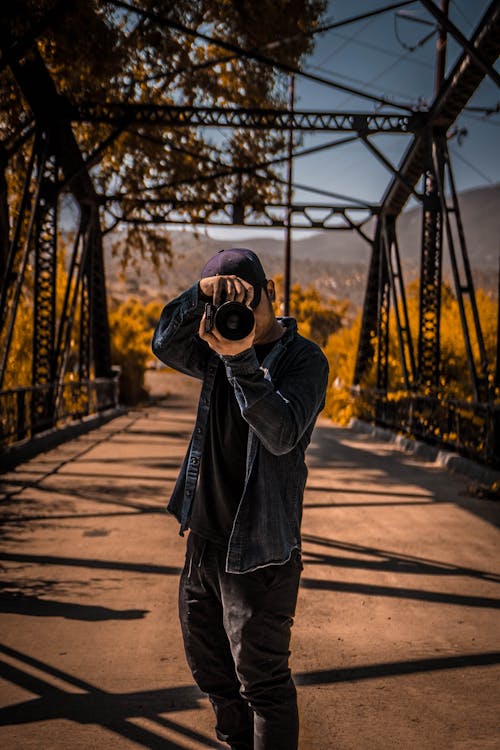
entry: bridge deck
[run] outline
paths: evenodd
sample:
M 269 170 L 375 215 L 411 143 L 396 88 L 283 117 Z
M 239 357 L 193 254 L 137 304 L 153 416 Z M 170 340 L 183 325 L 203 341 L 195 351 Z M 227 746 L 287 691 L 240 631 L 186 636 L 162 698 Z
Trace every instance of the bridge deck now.
M 176 613 L 177 580 L 185 542 L 178 535 L 176 522 L 162 512 L 190 434 L 196 390 L 184 377 L 162 374 L 157 376 L 172 392 L 165 404 L 125 415 L 99 429 L 40 456 L 3 477 L 2 514 L 2 613 L 0 745 L 10 750 L 34 748 L 86 750 L 90 748 L 219 748 L 213 739 L 211 710 L 206 698 L 194 687 L 184 659 Z M 498 505 L 468 495 L 468 480 L 451 476 L 390 447 L 320 420 L 309 454 L 310 475 L 304 510 L 304 571 L 293 640 L 293 660 L 301 709 L 301 750 L 477 750 L 498 747 L 499 663 L 499 589 Z

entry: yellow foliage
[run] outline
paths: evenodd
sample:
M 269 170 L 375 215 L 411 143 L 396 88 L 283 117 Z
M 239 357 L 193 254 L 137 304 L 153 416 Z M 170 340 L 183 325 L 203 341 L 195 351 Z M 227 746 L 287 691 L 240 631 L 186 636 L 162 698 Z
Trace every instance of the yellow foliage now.
M 21 387 L 29 387 L 32 383 L 33 325 L 34 307 L 34 296 L 33 292 L 34 280 L 34 271 L 32 266 L 28 266 L 25 273 L 24 284 L 17 308 L 12 338 L 3 384 L 5 390 Z M 56 320 L 60 320 L 60 314 L 62 309 L 67 278 L 65 267 L 66 247 L 61 241 L 57 256 L 56 281 Z M 1 341 L 0 351 L 4 346 L 4 340 Z M 6 332 L 4 329 L 3 335 L 5 339 Z
M 114 306 L 110 312 L 111 347 L 113 364 L 120 366 L 120 402 L 127 404 L 135 404 L 146 395 L 144 387 L 144 378 L 148 360 L 152 358 L 151 349 L 151 342 L 152 332 L 158 320 L 161 310 L 161 304 L 152 302 L 145 306 L 138 300 L 132 298 Z
M 341 328 L 349 307 L 349 302 L 341 301 L 331 298 L 325 303 L 318 291 L 312 287 L 304 289 L 298 284 L 291 286 L 290 295 L 290 315 L 297 320 L 299 332 L 304 336 L 314 341 L 319 345 L 324 347 L 330 335 Z M 282 276 L 277 276 L 274 280 L 276 285 L 277 299 L 274 306 L 275 314 L 281 314 L 284 293 Z
M 329 337 L 324 350 L 330 365 L 330 379 L 325 408 L 326 414 L 339 423 L 346 424 L 351 417 L 363 413 L 364 408 L 359 396 L 350 391 L 356 360 L 361 318 L 360 313 L 351 325 L 340 329 Z M 440 390 L 437 396 L 442 399 L 471 399 L 472 391 L 466 349 L 460 318 L 458 303 L 452 290 L 447 284 L 443 284 L 440 335 L 441 357 Z M 476 300 L 489 369 L 490 381 L 493 376 L 496 354 L 498 302 L 480 289 L 476 293 Z M 404 381 L 394 312 L 392 309 L 389 324 L 389 356 L 388 361 L 389 397 L 399 398 L 404 392 Z M 419 284 L 416 280 L 407 287 L 407 299 L 409 322 L 415 355 L 417 359 L 419 317 Z M 372 366 L 362 385 L 369 389 L 375 386 L 375 366 Z M 476 366 L 480 371 L 479 342 L 472 336 L 472 350 Z M 470 332 L 474 331 L 472 310 L 467 305 L 466 312 Z M 426 395 L 431 395 L 431 390 L 427 389 Z

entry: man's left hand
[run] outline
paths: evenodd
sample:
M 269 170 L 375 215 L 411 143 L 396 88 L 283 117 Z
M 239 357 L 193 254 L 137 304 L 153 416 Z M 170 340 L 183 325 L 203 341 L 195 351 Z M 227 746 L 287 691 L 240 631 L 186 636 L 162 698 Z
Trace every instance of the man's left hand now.
M 209 332 L 205 331 L 206 316 L 205 312 L 201 319 L 198 334 L 201 339 L 207 342 L 210 348 L 222 356 L 235 356 L 251 348 L 253 345 L 255 337 L 255 326 L 249 335 L 242 339 L 236 340 L 230 340 L 225 338 L 219 333 L 215 327 Z

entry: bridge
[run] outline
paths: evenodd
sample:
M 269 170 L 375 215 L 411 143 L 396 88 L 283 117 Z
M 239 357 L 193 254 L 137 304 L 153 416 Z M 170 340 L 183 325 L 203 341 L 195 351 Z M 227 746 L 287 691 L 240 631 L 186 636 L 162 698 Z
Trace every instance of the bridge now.
M 181 375 L 157 373 L 152 387 L 157 402 L 146 409 L 128 413 L 94 431 L 36 457 L 1 477 L 0 498 L 3 582 L 0 603 L 2 621 L 0 742 L 13 750 L 30 747 L 160 748 L 202 750 L 216 746 L 209 700 L 194 687 L 185 660 L 176 614 L 178 575 L 184 560 L 184 540 L 178 536 L 178 522 L 165 514 L 165 504 L 187 445 L 195 414 L 198 384 Z M 291 647 L 301 712 L 300 750 L 491 748 L 496 745 L 499 665 L 498 621 L 500 570 L 498 563 L 499 503 L 477 495 L 472 479 L 449 473 L 395 447 L 320 419 L 308 454 L 309 478 L 305 499 L 303 528 L 304 568 Z
M 190 15 L 180 0 L 178 16 L 157 11 L 158 4 L 107 0 L 105 15 L 90 3 L 34 2 L 31 15 L 12 3 L 0 10 L 0 87 L 6 95 L 0 125 L 0 394 L 2 618 L 0 740 L 5 747 L 215 748 L 208 700 L 193 685 L 185 664 L 175 615 L 177 581 L 185 552 L 175 524 L 163 512 L 193 425 L 197 384 L 169 372 L 149 372 L 152 400 L 142 408 L 122 408 L 119 397 L 119 373 L 113 361 L 103 238 L 127 227 L 140 232 L 146 248 L 172 225 L 283 229 L 286 309 L 289 302 L 294 237 L 301 229 L 357 233 L 369 250 L 365 296 L 350 395 L 357 403 L 364 431 L 342 428 L 321 417 L 308 454 L 309 477 L 304 510 L 304 568 L 292 652 L 302 717 L 301 750 L 492 748 L 498 740 L 498 550 L 500 442 L 500 320 L 496 327 L 496 347 L 487 348 L 470 264 L 450 142 L 457 134 L 457 121 L 485 81 L 499 82 L 500 2 L 489 2 L 468 36 L 450 19 L 448 2 L 416 1 L 437 41 L 433 100 L 395 99 L 303 67 L 292 47 L 307 51 L 307 38 L 383 17 L 392 22 L 411 2 L 391 3 L 342 20 L 316 24 L 289 37 L 244 44 L 245 28 L 230 36 Z M 312 201 L 294 198 L 304 187 L 293 179 L 296 161 L 352 143 L 360 145 L 390 175 L 377 202 L 310 188 Z M 457 307 L 456 333 L 466 345 L 468 388 L 462 398 L 452 398 L 444 386 L 440 333 L 445 257 L 450 264 Z M 418 330 L 411 330 L 398 229 L 401 214 L 411 200 L 421 208 Z M 364 107 L 327 111 L 296 107 L 293 88 L 298 78 L 358 97 Z M 452 475 L 428 457 L 452 451 L 461 474 Z M 405 137 L 407 146 L 397 164 L 381 146 L 391 139 Z M 224 155 L 215 143 L 219 132 L 234 133 L 234 152 Z M 331 134 L 333 140 L 302 148 L 299 134 Z M 248 85 L 243 94 L 222 76 L 226 65 Z M 181 88 L 185 79 L 203 92 L 203 103 Z M 215 72 L 226 102 L 222 107 L 207 71 Z M 89 38 L 99 51 L 79 67 Z M 459 50 L 451 66 L 446 61 L 446 40 Z M 256 70 L 267 97 L 250 89 Z M 72 227 L 60 219 L 70 200 Z M 397 433 L 406 436 L 396 444 L 387 439 Z M 111 48 L 124 69 L 117 73 Z M 393 380 L 395 360 L 402 378 Z
M 47 63 L 47 42 L 75 21 L 62 1 L 29 17 L 7 12 L 0 41 L 2 78 L 14 104 L 5 121 L 0 184 L 0 440 L 6 449 L 67 423 L 111 410 L 117 406 L 117 373 L 112 362 L 102 236 L 118 227 L 148 228 L 182 223 L 285 228 L 285 313 L 289 301 L 292 231 L 315 228 L 330 231 L 352 230 L 361 236 L 371 251 L 356 364 L 352 374 L 353 398 L 359 399 L 364 419 L 453 449 L 495 467 L 500 459 L 499 414 L 500 358 L 486 351 L 448 144 L 457 118 L 485 79 L 500 83 L 495 64 L 499 50 L 500 11 L 497 2 L 491 2 L 468 39 L 449 18 L 446 1 L 440 9 L 430 0 L 421 1 L 438 36 L 435 95 L 428 106 L 399 102 L 325 78 L 268 51 L 273 45 L 250 49 L 152 10 L 113 0 L 114 20 L 135 29 L 162 30 L 173 44 L 180 38 L 217 51 L 217 55 L 189 69 L 195 77 L 223 63 L 256 65 L 281 76 L 299 77 L 355 95 L 378 109 L 352 112 L 297 110 L 291 89 L 288 107 L 205 106 L 179 101 L 159 101 L 153 87 L 144 99 L 127 78 L 122 101 L 102 83 L 98 93 L 81 72 L 69 83 L 57 73 L 58 57 Z M 344 144 L 346 140 L 359 142 L 392 176 L 378 204 L 355 198 L 309 203 L 294 201 L 293 160 Z M 466 343 L 469 391 L 453 399 L 442 391 L 440 332 L 443 257 L 449 255 L 458 310 L 457 328 Z M 398 218 L 410 198 L 422 205 L 419 330 L 411 333 L 398 237 Z M 197 154 L 185 144 L 217 128 L 268 140 L 280 135 L 289 144 L 279 155 L 258 160 L 241 155 L 226 163 L 212 149 L 199 146 Z M 170 175 L 168 182 L 142 174 L 130 179 L 106 177 L 103 159 L 138 160 L 137 142 L 163 156 L 170 153 L 184 160 L 182 178 Z M 80 216 L 69 234 L 73 241 L 64 261 L 65 274 L 57 270 L 61 248 L 60 208 L 70 195 Z M 408 147 L 398 166 L 392 163 L 375 137 L 406 134 Z M 393 14 L 402 2 L 311 30 L 312 36 L 378 16 Z M 336 133 L 336 141 L 302 150 L 295 145 L 295 133 Z M 446 39 L 456 42 L 460 51 L 454 65 L 446 67 Z M 389 359 L 399 360 L 404 383 L 391 383 Z M 27 373 L 20 375 L 19 352 L 12 342 L 21 339 Z M 195 155 L 208 169 L 208 175 L 192 167 Z M 268 170 L 288 164 L 288 178 Z M 396 341 L 390 341 L 390 319 L 396 321 Z M 172 85 L 187 73 L 174 67 Z M 61 304 L 56 299 L 57 283 L 65 285 Z M 100 27 L 103 18 L 90 16 L 88 20 Z M 264 197 L 279 190 L 283 199 Z M 304 34 L 291 37 L 298 45 Z M 136 148 L 127 155 L 128 142 Z

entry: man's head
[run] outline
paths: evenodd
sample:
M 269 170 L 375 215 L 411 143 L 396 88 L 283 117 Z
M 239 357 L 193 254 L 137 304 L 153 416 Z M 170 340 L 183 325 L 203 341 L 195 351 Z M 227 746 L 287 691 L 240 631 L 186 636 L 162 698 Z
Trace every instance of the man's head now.
M 207 262 L 201 274 L 201 278 L 205 278 L 215 276 L 229 276 L 233 275 L 246 281 L 252 285 L 254 290 L 254 296 L 250 306 L 254 309 L 258 307 L 261 297 L 261 290 L 265 287 L 267 282 L 264 270 L 258 257 L 252 250 L 244 248 L 231 248 L 221 250 Z
M 252 250 L 245 248 L 232 248 L 222 250 L 208 260 L 203 269 L 200 280 L 216 277 L 236 277 L 250 284 L 253 288 L 253 298 L 249 304 L 254 312 L 256 325 L 255 330 L 255 343 L 261 343 L 267 339 L 272 328 L 275 332 L 276 321 L 272 304 L 275 298 L 274 282 L 267 279 L 261 263 L 258 257 Z

